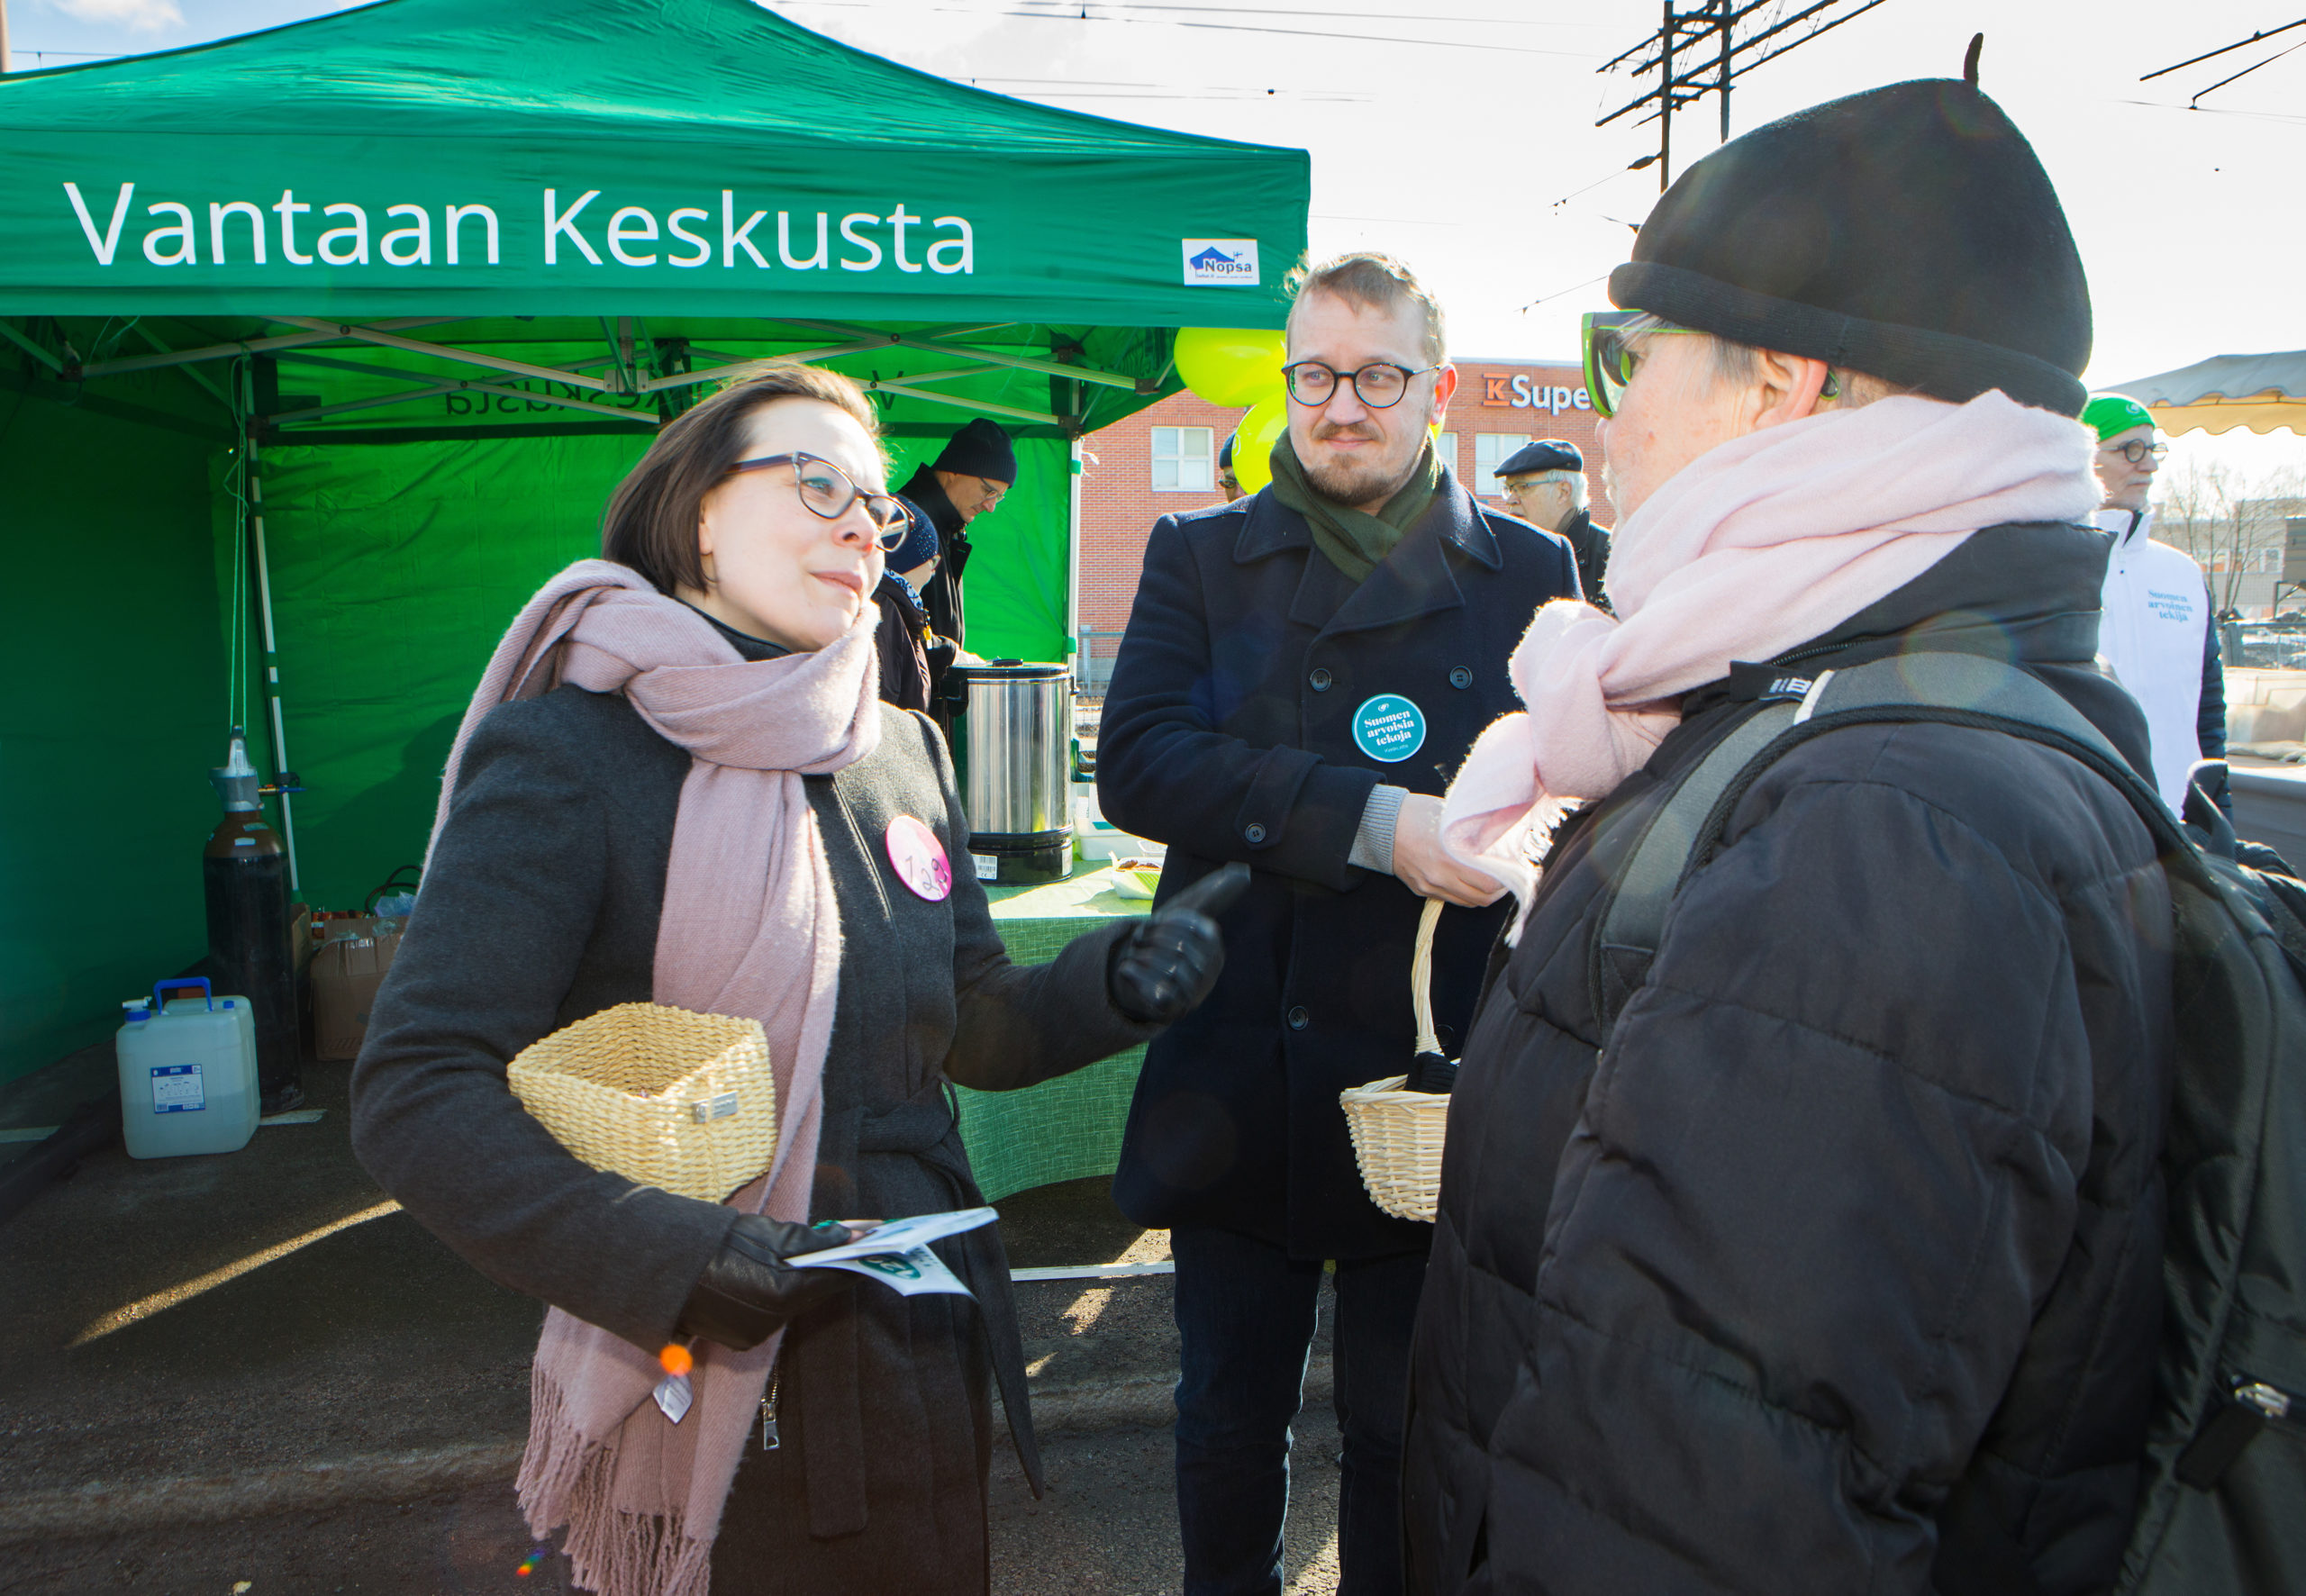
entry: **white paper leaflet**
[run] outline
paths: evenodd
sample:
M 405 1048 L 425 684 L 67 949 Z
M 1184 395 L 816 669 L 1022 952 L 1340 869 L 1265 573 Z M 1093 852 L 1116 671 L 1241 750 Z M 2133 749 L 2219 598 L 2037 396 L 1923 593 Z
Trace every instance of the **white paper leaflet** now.
M 884 1223 L 856 1242 L 789 1258 L 792 1267 L 839 1267 L 880 1281 L 903 1295 L 942 1292 L 968 1295 L 967 1289 L 930 1249 L 928 1243 L 993 1222 L 998 1212 L 989 1206 L 957 1211 L 920 1215 Z

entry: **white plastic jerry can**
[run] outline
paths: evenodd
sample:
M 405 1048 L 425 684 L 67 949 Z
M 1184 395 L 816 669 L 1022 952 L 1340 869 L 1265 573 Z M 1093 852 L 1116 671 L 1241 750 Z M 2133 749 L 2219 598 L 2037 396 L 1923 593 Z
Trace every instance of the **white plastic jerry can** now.
M 245 997 L 214 997 L 205 978 L 159 982 L 150 1007 L 133 1006 L 115 1038 L 125 1146 L 132 1157 L 148 1158 L 237 1151 L 251 1138 L 260 1115 L 253 1008 Z M 173 989 L 196 989 L 199 996 L 164 997 Z

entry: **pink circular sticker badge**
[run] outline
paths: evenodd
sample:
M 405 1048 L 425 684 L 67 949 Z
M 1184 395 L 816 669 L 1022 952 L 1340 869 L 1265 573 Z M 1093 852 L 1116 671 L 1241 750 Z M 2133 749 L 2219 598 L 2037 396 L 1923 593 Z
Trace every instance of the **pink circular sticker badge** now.
M 947 854 L 933 831 L 925 822 L 909 815 L 901 815 L 890 822 L 885 834 L 885 845 L 894 871 L 907 888 L 924 900 L 936 902 L 949 897 L 952 889 L 952 874 Z

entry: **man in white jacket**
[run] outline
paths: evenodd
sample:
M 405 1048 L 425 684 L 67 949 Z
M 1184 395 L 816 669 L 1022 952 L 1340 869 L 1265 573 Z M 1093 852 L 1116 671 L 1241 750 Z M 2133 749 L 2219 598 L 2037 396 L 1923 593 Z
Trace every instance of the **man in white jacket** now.
M 2105 495 L 2093 522 L 2112 538 L 2102 600 L 2101 658 L 2145 710 L 2151 739 L 2154 780 L 2171 808 L 2183 812 L 2189 768 L 2197 759 L 2226 757 L 2226 721 L 2221 659 L 2206 580 L 2199 565 L 2183 551 L 2151 539 L 2154 514 L 2147 504 L 2155 475 L 2165 452 L 2149 413 L 2133 399 L 2111 393 L 2093 397 L 2081 418 L 2100 438 L 2094 467 Z M 2209 795 L 2223 808 L 2231 808 L 2223 781 Z

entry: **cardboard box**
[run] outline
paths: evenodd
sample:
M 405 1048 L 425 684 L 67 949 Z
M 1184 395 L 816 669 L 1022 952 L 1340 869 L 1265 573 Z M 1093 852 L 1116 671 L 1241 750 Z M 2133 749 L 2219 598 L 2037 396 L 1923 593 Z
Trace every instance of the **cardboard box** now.
M 320 1060 L 348 1060 L 356 1057 L 362 1044 L 376 995 L 396 952 L 401 935 L 396 930 L 384 935 L 341 939 L 326 943 L 313 956 L 311 967 L 314 1029 L 314 1055 Z

